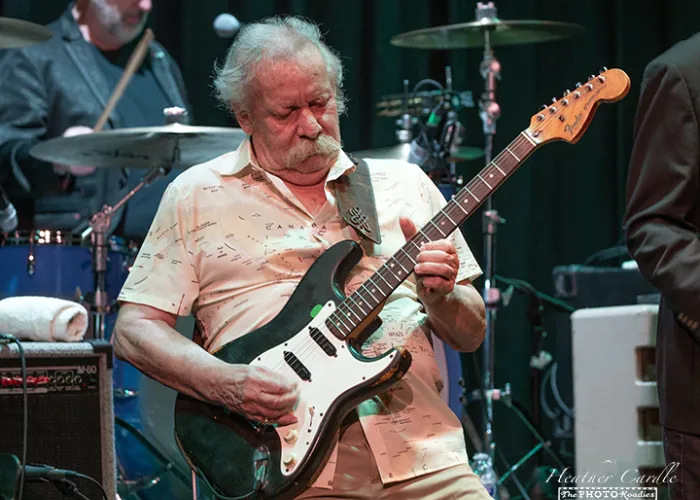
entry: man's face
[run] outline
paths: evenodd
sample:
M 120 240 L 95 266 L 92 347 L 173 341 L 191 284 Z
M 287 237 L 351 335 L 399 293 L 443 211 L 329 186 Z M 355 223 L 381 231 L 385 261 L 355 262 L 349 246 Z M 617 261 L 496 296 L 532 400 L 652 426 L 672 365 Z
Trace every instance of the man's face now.
M 152 8 L 152 0 L 92 0 L 92 4 L 96 10 L 97 18 L 104 29 L 115 39 L 123 44 L 127 44 L 136 38 L 142 31 L 147 21 L 150 12 Z
M 249 97 L 248 112 L 238 113 L 238 120 L 244 131 L 252 136 L 256 157 L 264 169 L 294 184 L 311 185 L 321 181 L 336 160 L 341 146 L 335 88 L 328 74 L 322 56 L 315 47 L 309 47 L 299 53 L 298 60 L 282 60 L 263 62 L 258 69 L 255 79 L 251 84 L 252 91 Z

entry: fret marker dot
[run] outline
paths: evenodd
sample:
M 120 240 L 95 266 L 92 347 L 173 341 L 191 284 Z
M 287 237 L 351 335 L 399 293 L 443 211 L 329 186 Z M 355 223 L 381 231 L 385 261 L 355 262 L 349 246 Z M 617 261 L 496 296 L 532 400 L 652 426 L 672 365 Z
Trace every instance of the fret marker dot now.
M 394 267 L 394 263 L 390 263 L 390 267 L 394 268 L 392 267 Z
M 443 221 L 441 221 L 440 224 L 443 225 L 446 223 Z
M 372 288 L 372 293 L 377 293 L 375 292 L 377 291 L 375 287 L 373 290 Z
M 493 178 L 494 176 L 494 175 L 492 172 L 490 175 L 489 173 L 489 178 Z
M 401 275 L 402 273 L 401 269 L 400 271 L 399 269 L 398 274 Z

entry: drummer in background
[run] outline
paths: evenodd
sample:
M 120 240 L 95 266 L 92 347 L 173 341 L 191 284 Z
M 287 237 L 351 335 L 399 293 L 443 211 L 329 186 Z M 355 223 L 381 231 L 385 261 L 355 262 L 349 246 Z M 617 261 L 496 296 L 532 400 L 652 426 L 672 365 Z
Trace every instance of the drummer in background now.
M 143 30 L 152 7 L 152 0 L 78 0 L 71 3 L 61 17 L 48 26 L 55 34 L 49 41 L 26 48 L 5 51 L 0 60 L 3 75 L 0 84 L 0 181 L 18 210 L 20 229 L 80 230 L 86 228 L 90 217 L 106 203 L 114 204 L 139 182 L 145 171 L 138 169 L 100 169 L 98 165 L 69 165 L 49 164 L 33 159 L 28 150 L 39 141 L 91 132 L 118 82 Z M 170 55 L 157 42 L 151 42 L 148 53 L 139 69 L 133 76 L 104 128 L 126 128 L 165 125 L 163 108 L 177 106 L 190 111 L 180 69 Z M 139 192 L 129 201 L 125 211 L 115 215 L 112 227 L 117 235 L 139 241 L 146 235 L 165 187 L 179 172 L 174 171 Z

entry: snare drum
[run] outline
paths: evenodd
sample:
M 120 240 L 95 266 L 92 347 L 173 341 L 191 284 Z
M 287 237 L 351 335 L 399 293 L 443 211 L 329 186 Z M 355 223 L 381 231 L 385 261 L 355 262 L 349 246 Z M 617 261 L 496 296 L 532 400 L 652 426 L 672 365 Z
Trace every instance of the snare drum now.
M 82 243 L 79 236 L 59 231 L 36 230 L 34 231 L 18 231 L 0 236 L 0 258 L 3 264 L 0 268 L 0 298 L 19 296 L 41 296 L 75 300 L 82 294 L 94 290 L 94 279 L 91 246 Z M 108 259 L 106 277 L 106 290 L 110 299 L 115 300 L 124 283 L 137 252 L 136 244 L 127 244 L 119 238 L 113 237 L 109 239 Z

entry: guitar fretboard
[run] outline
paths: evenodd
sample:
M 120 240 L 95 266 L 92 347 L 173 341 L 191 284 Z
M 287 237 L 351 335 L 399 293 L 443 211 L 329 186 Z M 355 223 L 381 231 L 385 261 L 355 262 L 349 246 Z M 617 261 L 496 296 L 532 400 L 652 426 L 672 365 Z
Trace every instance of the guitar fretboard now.
M 333 334 L 340 338 L 346 338 L 411 274 L 416 264 L 416 259 L 422 245 L 428 242 L 446 238 L 476 210 L 522 163 L 539 145 L 524 131 L 463 188 L 425 225 L 355 291 L 339 304 L 336 310 L 326 319 L 326 325 Z

